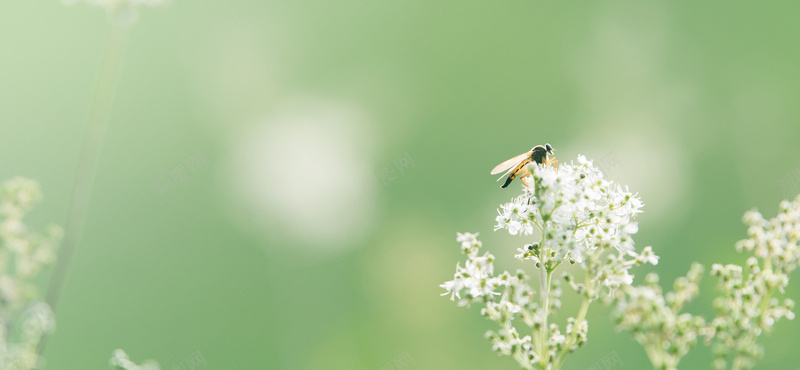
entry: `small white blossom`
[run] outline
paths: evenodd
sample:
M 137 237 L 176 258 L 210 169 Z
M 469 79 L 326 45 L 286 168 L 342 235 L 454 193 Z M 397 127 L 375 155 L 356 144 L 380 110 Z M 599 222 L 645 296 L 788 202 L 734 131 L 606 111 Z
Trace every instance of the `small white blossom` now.
M 508 284 L 499 277 L 493 276 L 493 266 L 494 256 L 487 252 L 483 256 L 478 255 L 481 244 L 477 239 L 477 234 L 464 233 L 464 234 L 459 233 L 457 239 L 462 245 L 462 253 L 466 254 L 468 258 L 463 268 L 457 263 L 456 270 L 453 280 L 441 284 L 440 286 L 447 291 L 441 295 L 450 295 L 452 300 L 459 299 L 459 305 L 467 305 L 472 302 L 478 300 L 487 300 L 492 296 L 500 294 L 494 291 L 497 287 Z

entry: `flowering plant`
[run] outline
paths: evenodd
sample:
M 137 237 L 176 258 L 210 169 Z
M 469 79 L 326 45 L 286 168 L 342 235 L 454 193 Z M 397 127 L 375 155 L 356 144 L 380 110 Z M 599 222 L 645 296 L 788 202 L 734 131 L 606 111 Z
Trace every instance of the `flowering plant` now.
M 702 317 L 680 312 L 685 305 L 698 295 L 699 291 L 698 285 L 703 271 L 702 265 L 695 263 L 685 277 L 679 277 L 674 284 L 674 290 L 664 295 L 658 283 L 659 279 L 657 274 L 651 273 L 646 276 L 646 284 L 642 286 L 626 286 L 623 293 L 616 298 L 617 303 L 613 313 L 618 329 L 630 331 L 639 344 L 643 346 L 654 369 L 675 369 L 681 358 L 693 347 L 697 344 L 697 339 L 705 330 L 705 321 Z
M 460 307 L 478 302 L 484 304 L 481 315 L 499 324 L 500 329 L 485 333 L 492 343 L 494 351 L 511 356 L 525 369 L 560 369 L 566 355 L 586 343 L 588 324 L 586 317 L 590 304 L 597 299 L 613 297 L 620 288 L 631 284 L 633 277 L 627 272 L 632 266 L 647 263 L 657 264 L 658 258 L 649 246 L 637 253 L 632 236 L 639 230 L 635 219 L 643 204 L 636 194 L 604 178 L 603 173 L 583 156 L 579 156 L 576 163 L 563 164 L 559 170 L 534 163 L 529 165 L 528 186 L 524 186 L 521 194 L 500 207 L 495 230 L 506 229 L 511 235 L 532 236 L 534 241 L 517 250 L 516 259 L 529 262 L 539 271 L 539 290 L 534 289 L 529 283 L 530 278 L 524 270 L 495 274 L 493 264 L 495 257 L 489 253 L 480 254 L 481 243 L 477 239 L 477 234 L 458 234 L 457 240 L 467 258 L 463 267 L 457 263 L 454 279 L 440 285 Z M 568 272 L 561 275 L 569 287 L 584 299 L 575 317 L 570 317 L 563 328 L 549 319 L 560 307 L 561 283 L 552 276 L 563 262 L 579 266 L 583 273 L 583 281 L 579 282 Z M 518 329 L 521 320 L 528 329 Z M 538 302 L 533 296 L 538 293 Z
M 675 280 L 675 291 L 663 295 L 658 285 L 658 275 L 648 274 L 646 286 L 626 287 L 626 293 L 618 299 L 615 314 L 619 329 L 630 331 L 647 352 L 655 369 L 676 369 L 679 361 L 696 343 L 699 336 L 704 335 L 707 343 L 713 343 L 715 359 L 711 366 L 717 369 L 726 369 L 730 356 L 733 360 L 731 369 L 752 368 L 765 350 L 755 342 L 762 333 L 770 331 L 780 318 L 794 319 L 792 299 L 778 300 L 774 295 L 782 293 L 789 282 L 789 273 L 797 267 L 800 260 L 798 241 L 800 237 L 800 195 L 793 202 L 781 201 L 779 214 L 768 221 L 755 210 L 746 212 L 743 219 L 748 226 L 748 238 L 736 243 L 736 251 L 752 253 L 744 267 L 733 264 L 711 266 L 711 274 L 719 279 L 718 289 L 722 294 L 713 301 L 718 314 L 709 324 L 702 317 L 679 312 L 685 304 L 698 294 L 697 284 L 703 267 L 695 262 L 686 277 Z
M 38 183 L 32 180 L 21 178 L 15 178 L 0 184 L 0 369 L 16 369 L 25 370 L 35 368 L 40 359 L 36 349 L 43 337 L 54 330 L 55 320 L 49 305 L 40 301 L 38 291 L 34 282 L 43 268 L 55 260 L 55 250 L 62 236 L 61 230 L 54 226 L 50 227 L 45 234 L 38 234 L 24 224 L 23 219 L 27 213 L 42 197 Z
M 744 223 L 748 225 L 747 238 L 736 243 L 736 251 L 752 253 L 746 262 L 746 268 L 736 265 L 712 264 L 712 274 L 720 279 L 718 287 L 722 295 L 715 299 L 714 304 L 718 313 L 708 329 L 708 338 L 713 338 L 715 355 L 714 368 L 725 369 L 728 355 L 733 355 L 732 369 L 752 368 L 763 353 L 763 348 L 754 342 L 764 332 L 769 332 L 780 318 L 794 319 L 794 301 L 785 298 L 782 302 L 774 296 L 783 292 L 789 281 L 788 274 L 798 267 L 800 259 L 800 195 L 792 201 L 783 200 L 779 206 L 779 212 L 774 218 L 767 220 L 756 210 L 747 211 L 743 217 Z
M 675 291 L 663 295 L 658 284 L 658 275 L 648 274 L 646 286 L 625 287 L 625 294 L 618 297 L 615 313 L 619 329 L 632 332 L 637 341 L 644 347 L 655 369 L 676 369 L 679 361 L 696 343 L 699 336 L 706 336 L 706 343 L 713 343 L 714 361 L 711 365 L 717 369 L 727 369 L 728 359 L 732 357 L 731 369 L 752 368 L 763 353 L 763 348 L 755 342 L 763 332 L 769 332 L 780 318 L 794 319 L 794 301 L 787 299 L 781 301 L 774 296 L 783 292 L 789 280 L 788 274 L 797 267 L 800 260 L 798 241 L 800 237 L 800 195 L 793 201 L 781 201 L 778 215 L 768 221 L 755 210 L 746 212 L 742 220 L 748 225 L 748 238 L 737 242 L 736 249 L 740 252 L 752 253 L 744 267 L 734 264 L 712 264 L 711 273 L 719 279 L 718 289 L 722 294 L 713 301 L 718 315 L 708 324 L 704 318 L 687 313 L 679 313 L 683 306 L 698 294 L 698 283 L 703 267 L 695 262 L 687 276 L 676 280 Z

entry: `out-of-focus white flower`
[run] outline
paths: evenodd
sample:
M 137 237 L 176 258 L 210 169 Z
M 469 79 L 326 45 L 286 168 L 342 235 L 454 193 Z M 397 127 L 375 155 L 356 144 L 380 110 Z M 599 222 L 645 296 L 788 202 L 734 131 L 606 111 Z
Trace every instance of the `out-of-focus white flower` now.
M 757 210 L 751 210 L 745 213 L 742 219 L 748 227 L 748 238 L 740 241 L 736 245 L 737 251 L 754 253 L 747 260 L 745 266 L 713 264 L 711 273 L 719 279 L 718 287 L 723 294 L 714 301 L 718 314 L 708 331 L 707 336 L 716 342 L 714 347 L 717 358 L 714 363 L 715 367 L 721 369 L 727 367 L 727 356 L 733 355 L 736 368 L 751 368 L 763 354 L 763 348 L 755 342 L 761 333 L 770 331 L 781 318 L 793 319 L 795 315 L 792 311 L 794 303 L 791 299 L 781 301 L 774 296 L 782 292 L 789 281 L 789 273 L 796 269 L 800 263 L 800 195 L 793 201 L 783 200 L 779 206 L 779 212 L 774 218 L 767 220 Z
M 42 338 L 53 331 L 55 327 L 54 315 L 48 305 L 39 301 L 39 295 L 34 282 L 40 271 L 55 259 L 55 250 L 62 235 L 61 229 L 52 226 L 44 235 L 33 232 L 23 222 L 23 217 L 41 198 L 41 192 L 37 183 L 31 179 L 15 178 L 0 184 L 0 369 L 15 369 L 26 370 L 35 368 L 39 360 L 37 347 Z
M 109 364 L 117 369 L 124 370 L 158 370 L 160 369 L 159 365 L 155 362 L 151 360 L 147 361 L 141 365 L 138 365 L 129 359 L 129 356 L 121 349 L 117 349 L 113 351 L 111 359 L 109 360 Z
M 715 358 L 711 367 L 718 369 L 729 369 L 728 362 L 732 359 L 731 369 L 752 368 L 765 350 L 755 342 L 761 334 L 770 331 L 781 318 L 794 319 L 794 301 L 785 298 L 782 302 L 774 296 L 783 292 L 789 281 L 789 274 L 800 264 L 800 196 L 793 201 L 782 201 L 777 216 L 768 220 L 755 210 L 747 211 L 742 218 L 748 229 L 748 238 L 737 242 L 736 249 L 740 252 L 751 252 L 744 266 L 733 264 L 712 264 L 711 273 L 719 279 L 718 288 L 722 294 L 713 301 L 718 315 L 707 325 L 702 317 L 679 312 L 698 292 L 698 283 L 703 267 L 694 263 L 687 276 L 675 280 L 674 291 L 662 294 L 657 275 L 648 274 L 645 286 L 623 287 L 623 294 L 616 298 L 615 314 L 619 329 L 630 331 L 641 345 L 645 348 L 654 368 L 676 368 L 679 361 L 696 343 L 699 336 L 705 336 L 707 342 L 713 342 Z M 648 247 L 636 259 L 657 263 L 657 259 Z
M 7 232 L 20 232 L 24 231 L 24 227 L 19 220 L 27 212 L 37 203 L 41 200 L 42 194 L 37 183 L 33 180 L 19 177 L 5 181 L 0 189 L 0 215 L 4 216 L 8 220 L 3 224 Z
M 654 368 L 675 369 L 683 356 L 697 344 L 697 338 L 705 328 L 705 320 L 701 317 L 680 312 L 685 305 L 698 295 L 699 291 L 698 285 L 703 271 L 702 265 L 694 263 L 686 277 L 677 278 L 674 285 L 675 290 L 664 295 L 658 283 L 658 276 L 653 273 L 647 275 L 645 286 L 626 286 L 621 294 L 616 297 L 613 314 L 619 330 L 630 331 L 638 342 L 645 348 Z
M 659 257 L 653 253 L 651 246 L 648 246 L 643 249 L 641 254 L 628 253 L 638 259 L 636 261 L 640 264 L 648 263 L 653 265 L 657 265 Z

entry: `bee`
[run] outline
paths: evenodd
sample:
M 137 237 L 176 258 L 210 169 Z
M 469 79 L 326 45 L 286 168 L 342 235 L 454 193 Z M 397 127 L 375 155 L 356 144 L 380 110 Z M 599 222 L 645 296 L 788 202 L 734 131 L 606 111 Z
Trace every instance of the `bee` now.
M 554 150 L 551 145 L 548 143 L 543 146 L 541 145 L 534 146 L 530 151 L 518 155 L 499 164 L 491 170 L 490 174 L 493 175 L 509 170 L 496 181 L 498 181 L 504 177 L 502 176 L 509 175 L 501 188 L 505 188 L 517 177 L 521 177 L 526 186 L 530 186 L 525 180 L 525 176 L 530 174 L 526 167 L 529 163 L 533 162 L 546 165 L 553 164 L 558 168 L 558 162 L 555 157 Z

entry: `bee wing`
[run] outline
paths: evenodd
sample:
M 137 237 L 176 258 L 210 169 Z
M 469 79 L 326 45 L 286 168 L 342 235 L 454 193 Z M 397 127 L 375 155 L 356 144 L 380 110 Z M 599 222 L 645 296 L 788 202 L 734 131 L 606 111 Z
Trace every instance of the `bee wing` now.
M 516 168 L 516 165 L 510 168 L 502 175 L 496 180 L 498 182 L 508 175 L 510 173 Z
M 491 170 L 490 175 L 494 175 L 507 170 L 511 169 L 518 164 L 523 161 L 526 157 L 530 156 L 530 150 L 528 152 L 520 154 L 501 163 L 496 166 Z

